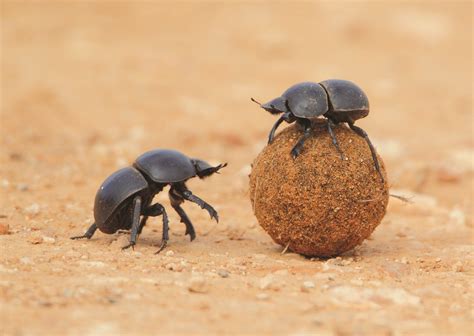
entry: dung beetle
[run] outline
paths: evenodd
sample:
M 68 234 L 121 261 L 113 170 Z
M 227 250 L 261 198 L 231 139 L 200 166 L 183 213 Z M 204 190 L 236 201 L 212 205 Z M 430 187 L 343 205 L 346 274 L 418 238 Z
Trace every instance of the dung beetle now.
M 291 123 L 295 122 L 303 128 L 304 132 L 302 136 L 290 152 L 294 160 L 300 154 L 304 143 L 311 134 L 312 129 L 311 124 L 311 119 L 322 116 L 327 118 L 327 128 L 336 149 L 339 153 L 342 160 L 344 157 L 332 128 L 339 123 L 347 123 L 354 132 L 365 139 L 370 149 L 375 167 L 383 182 L 384 180 L 377 157 L 376 151 L 365 131 L 353 123 L 357 120 L 366 117 L 369 113 L 369 103 L 366 94 L 355 84 L 347 80 L 329 79 L 319 83 L 309 82 L 304 82 L 296 84 L 287 89 L 282 95 L 264 104 L 261 104 L 253 98 L 250 99 L 264 109 L 272 114 L 283 114 L 276 122 L 272 128 L 269 135 L 268 141 L 269 145 L 273 140 L 276 131 L 280 124 L 284 121 Z
M 213 166 L 202 160 L 189 158 L 185 155 L 175 150 L 158 149 L 144 153 L 135 160 L 133 166 L 120 169 L 107 178 L 100 187 L 95 197 L 94 212 L 95 222 L 89 228 L 84 235 L 71 237 L 71 239 L 91 238 L 97 229 L 107 234 L 112 234 L 120 230 L 131 230 L 129 243 L 121 249 L 126 249 L 135 245 L 137 239 L 150 216 L 162 216 L 163 227 L 162 242 L 157 254 L 165 248 L 169 239 L 168 230 L 168 218 L 165 208 L 159 203 L 151 204 L 155 195 L 162 191 L 165 186 L 170 185 L 169 196 L 171 205 L 178 214 L 181 220 L 186 226 L 186 234 L 190 236 L 191 241 L 195 239 L 196 234 L 192 223 L 180 205 L 186 200 L 195 203 L 205 210 L 218 222 L 218 214 L 212 206 L 193 194 L 186 186 L 186 181 L 191 178 L 197 176 L 202 179 L 212 175 L 227 165 L 226 163 Z

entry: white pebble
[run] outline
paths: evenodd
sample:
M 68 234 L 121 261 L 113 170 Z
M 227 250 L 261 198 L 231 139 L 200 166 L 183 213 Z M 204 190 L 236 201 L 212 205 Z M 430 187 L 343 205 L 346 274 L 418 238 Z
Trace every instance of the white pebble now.
M 220 277 L 225 278 L 229 277 L 229 272 L 227 270 L 221 269 L 217 272 Z
M 168 250 L 165 254 L 166 256 L 170 256 L 169 257 L 174 255 L 174 251 L 170 250 Z
M 35 203 L 32 204 L 24 209 L 25 213 L 29 214 L 30 215 L 36 215 L 40 212 L 40 208 L 39 204 Z
M 307 281 L 303 282 L 303 283 L 301 287 L 301 291 L 305 292 L 309 292 L 311 289 L 315 288 L 315 286 L 314 282 L 310 281 Z
M 206 293 L 209 291 L 209 287 L 206 281 L 206 279 L 200 276 L 194 276 L 190 281 L 188 286 L 188 290 L 193 293 Z
M 267 300 L 271 297 L 266 293 L 258 293 L 256 296 L 257 299 L 260 300 Z
M 30 258 L 26 257 L 21 257 L 20 260 L 21 263 L 27 265 L 28 265 L 32 264 L 32 260 Z
M 43 235 L 42 239 L 44 243 L 48 243 L 53 244 L 56 242 L 56 239 L 52 237 L 44 236 Z

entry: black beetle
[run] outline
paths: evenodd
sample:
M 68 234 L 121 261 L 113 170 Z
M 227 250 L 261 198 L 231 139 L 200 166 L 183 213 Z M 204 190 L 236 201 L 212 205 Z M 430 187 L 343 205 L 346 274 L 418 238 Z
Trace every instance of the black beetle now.
M 304 82 L 296 84 L 287 89 L 281 96 L 274 99 L 265 104 L 261 104 L 253 98 L 250 99 L 259 105 L 264 109 L 272 114 L 284 113 L 276 122 L 272 128 L 269 135 L 268 143 L 271 143 L 275 135 L 276 130 L 283 121 L 290 123 L 296 122 L 303 127 L 304 131 L 303 135 L 292 149 L 291 154 L 294 159 L 299 155 L 306 140 L 311 135 L 311 119 L 321 116 L 327 117 L 327 127 L 333 143 L 343 160 L 344 156 L 340 148 L 332 128 L 336 124 L 343 122 L 347 123 L 352 130 L 365 139 L 371 151 L 375 167 L 383 182 L 384 180 L 380 168 L 375 149 L 365 131 L 359 127 L 355 126 L 354 122 L 359 119 L 366 117 L 369 113 L 369 104 L 368 99 L 364 92 L 355 84 L 346 80 L 331 79 L 318 83 L 308 82 Z
M 196 235 L 193 225 L 180 204 L 187 200 L 195 203 L 209 212 L 210 216 L 218 222 L 218 214 L 212 206 L 193 194 L 186 186 L 185 182 L 189 179 L 196 176 L 202 179 L 216 173 L 228 164 L 220 164 L 214 167 L 202 160 L 189 158 L 178 151 L 172 150 L 157 149 L 145 153 L 137 158 L 132 167 L 126 167 L 115 172 L 104 181 L 96 194 L 94 208 L 94 222 L 84 235 L 72 237 L 71 239 L 91 238 L 97 229 L 107 234 L 112 234 L 120 230 L 131 230 L 129 244 L 122 248 L 126 249 L 135 245 L 137 237 L 141 232 L 149 216 L 163 216 L 163 223 L 162 244 L 156 254 L 165 248 L 169 239 L 168 230 L 168 218 L 165 208 L 159 203 L 151 204 L 155 195 L 163 190 L 166 185 L 170 185 L 169 195 L 170 203 L 175 210 L 186 227 L 186 234 L 190 235 L 191 241 L 195 239 Z

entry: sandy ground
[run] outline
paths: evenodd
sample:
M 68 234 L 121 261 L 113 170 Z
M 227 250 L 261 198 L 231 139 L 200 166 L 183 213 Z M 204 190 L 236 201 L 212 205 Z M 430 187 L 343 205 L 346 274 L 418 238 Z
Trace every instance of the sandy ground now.
M 1 204 L 0 209 L 0 334 L 10 335 L 290 334 L 384 335 L 473 334 L 473 235 L 472 3 L 308 3 L 252 4 L 188 3 L 174 4 L 111 2 L 46 2 L 38 3 L 2 1 L 1 27 L 2 87 L 0 171 Z M 248 101 L 250 96 L 266 101 L 300 80 L 320 81 L 329 78 L 351 79 L 365 89 L 371 101 L 371 115 L 357 123 L 369 133 L 385 161 L 393 193 L 412 197 L 409 205 L 391 197 L 387 215 L 368 241 L 349 254 L 328 260 L 310 260 L 292 253 L 284 254 L 261 229 L 253 216 L 247 192 L 249 166 L 264 144 L 275 118 Z M 81 233 L 92 223 L 92 204 L 97 187 L 111 172 L 132 162 L 140 153 L 156 147 L 171 148 L 214 162 L 230 162 L 222 174 L 205 181 L 192 180 L 191 189 L 218 209 L 222 221 L 217 225 L 195 205 L 184 204 L 197 229 L 198 238 L 190 244 L 176 215 L 171 213 L 171 242 L 165 254 L 154 255 L 161 238 L 160 218 L 150 220 L 134 251 L 120 249 L 128 236 L 96 234 L 91 241 L 71 241 L 67 237 Z M 156 198 L 168 205 L 165 192 Z

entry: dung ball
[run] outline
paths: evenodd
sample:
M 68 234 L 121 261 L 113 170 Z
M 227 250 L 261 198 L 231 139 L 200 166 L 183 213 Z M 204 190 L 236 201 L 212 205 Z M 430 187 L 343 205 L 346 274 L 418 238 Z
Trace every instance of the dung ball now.
M 295 160 L 289 153 L 303 133 L 300 127 L 294 124 L 281 131 L 274 139 L 272 144 L 266 146 L 254 161 L 251 172 L 249 193 L 254 213 L 259 223 L 275 242 L 294 252 L 307 256 L 326 257 L 336 256 L 352 249 L 368 237 L 380 223 L 386 212 L 389 195 L 385 167 L 379 155 L 378 159 L 385 182 L 382 181 L 375 168 L 370 150 L 365 140 L 342 123 L 333 128 L 340 147 L 345 156 L 342 160 L 328 132 L 326 120 L 315 120 L 313 124 L 313 132 L 304 145 L 300 155 Z

